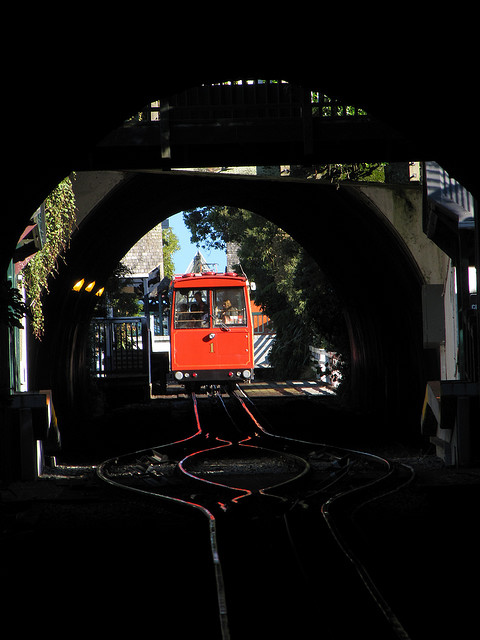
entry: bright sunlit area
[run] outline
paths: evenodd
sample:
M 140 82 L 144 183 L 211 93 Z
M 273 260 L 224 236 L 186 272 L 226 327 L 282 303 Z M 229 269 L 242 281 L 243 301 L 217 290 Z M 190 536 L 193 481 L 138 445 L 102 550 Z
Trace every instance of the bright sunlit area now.
M 191 235 L 183 220 L 183 214 L 182 212 L 168 218 L 169 226 L 178 239 L 180 245 L 180 249 L 174 253 L 173 257 L 175 269 L 175 273 L 181 274 L 185 272 L 199 249 L 208 265 L 216 265 L 216 270 L 224 273 L 226 265 L 226 255 L 225 251 L 211 249 L 197 248 L 190 240 Z

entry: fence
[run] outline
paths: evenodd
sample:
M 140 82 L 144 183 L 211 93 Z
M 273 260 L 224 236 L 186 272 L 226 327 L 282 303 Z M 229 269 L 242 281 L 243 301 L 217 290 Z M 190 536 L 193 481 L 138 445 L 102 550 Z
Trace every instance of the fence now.
M 260 312 L 253 312 L 252 315 L 253 327 L 253 331 L 255 335 L 264 334 L 270 334 L 274 333 L 274 330 L 272 322 L 264 313 Z
M 91 323 L 90 339 L 91 357 L 91 372 L 94 377 L 101 377 L 120 375 L 148 375 L 151 357 L 151 336 L 145 317 L 94 318 Z M 253 312 L 255 367 L 268 367 L 268 354 L 274 337 L 274 330 L 271 321 L 264 313 Z
M 91 321 L 91 371 L 94 376 L 99 377 L 115 374 L 147 374 L 149 363 L 149 333 L 145 318 L 96 318 Z

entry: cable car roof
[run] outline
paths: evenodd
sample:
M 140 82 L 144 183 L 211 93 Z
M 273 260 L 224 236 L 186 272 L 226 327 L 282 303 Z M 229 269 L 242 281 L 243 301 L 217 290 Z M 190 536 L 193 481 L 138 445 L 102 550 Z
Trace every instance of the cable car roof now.
M 201 273 L 188 273 L 175 275 L 172 283 L 174 288 L 195 287 L 203 288 L 212 287 L 237 286 L 246 283 L 247 279 L 245 276 L 232 272 L 221 273 L 210 271 L 205 271 Z

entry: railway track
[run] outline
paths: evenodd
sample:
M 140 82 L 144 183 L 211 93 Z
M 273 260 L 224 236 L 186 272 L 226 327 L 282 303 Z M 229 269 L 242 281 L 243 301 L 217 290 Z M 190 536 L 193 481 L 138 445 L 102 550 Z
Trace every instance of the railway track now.
M 208 532 L 211 572 L 202 578 L 215 588 L 207 589 L 210 600 L 206 606 L 216 609 L 216 629 L 202 629 L 218 639 L 317 637 L 331 640 L 356 637 L 363 633 L 371 640 L 408 639 L 407 633 L 358 557 L 358 533 L 355 528 L 355 515 L 365 504 L 405 485 L 412 480 L 412 470 L 392 465 L 389 461 L 367 453 L 276 435 L 244 392 L 238 387 L 226 394 L 221 388 L 212 390 L 207 407 L 200 407 L 195 393 L 190 394 L 196 427 L 189 437 L 105 461 L 96 469 L 99 478 L 117 488 L 133 492 L 149 499 L 168 501 L 173 508 L 185 509 L 200 515 Z

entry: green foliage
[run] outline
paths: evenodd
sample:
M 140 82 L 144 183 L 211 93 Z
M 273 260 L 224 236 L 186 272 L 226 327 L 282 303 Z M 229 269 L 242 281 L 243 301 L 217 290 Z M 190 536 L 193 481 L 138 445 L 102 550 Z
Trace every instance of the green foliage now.
M 366 116 L 367 112 L 363 109 L 352 105 L 345 105 L 337 99 L 333 99 L 319 91 L 311 91 L 312 115 L 315 117 L 341 117 L 362 116 Z
M 125 291 L 124 278 L 128 278 L 132 273 L 129 267 L 128 267 L 120 261 L 106 282 L 104 293 L 95 306 L 94 315 L 101 317 L 106 317 L 111 308 L 115 317 L 136 316 L 140 314 L 141 310 L 141 305 L 137 295 L 133 293 Z
M 347 180 L 352 181 L 385 182 L 384 169 L 386 163 L 352 163 L 350 164 L 337 164 L 315 165 L 314 170 L 317 177 L 328 180 L 333 183 Z
M 385 167 L 388 163 L 379 162 L 373 163 L 368 163 L 359 162 L 343 164 L 335 163 L 299 167 L 295 167 L 294 172 L 294 176 L 298 178 L 311 179 L 319 179 L 327 181 L 333 184 L 337 184 L 343 181 L 358 182 L 385 182 Z
M 243 210 L 232 207 L 223 207 L 212 206 L 208 207 L 201 207 L 184 213 L 184 221 L 191 233 L 191 243 L 205 248 L 224 249 L 226 242 L 235 241 L 242 241 L 248 227 L 248 220 L 246 216 L 253 215 Z
M 71 180 L 68 176 L 51 192 L 45 201 L 45 216 L 46 238 L 45 243 L 41 250 L 36 253 L 23 270 L 25 288 L 28 299 L 32 321 L 32 329 L 36 338 L 41 339 L 44 329 L 44 322 L 42 304 L 42 297 L 48 293 L 48 281 L 58 270 L 58 264 L 68 246 L 70 237 L 74 227 L 76 214 L 75 199 Z
M 18 289 L 15 288 L 9 280 L 7 280 L 0 285 L 0 323 L 10 328 L 24 328 L 20 320 L 30 311 L 24 302 L 21 294 Z
M 162 230 L 163 254 L 164 275 L 169 278 L 173 278 L 175 271 L 173 256 L 174 253 L 180 250 L 180 244 L 178 238 L 171 228 L 167 228 Z

